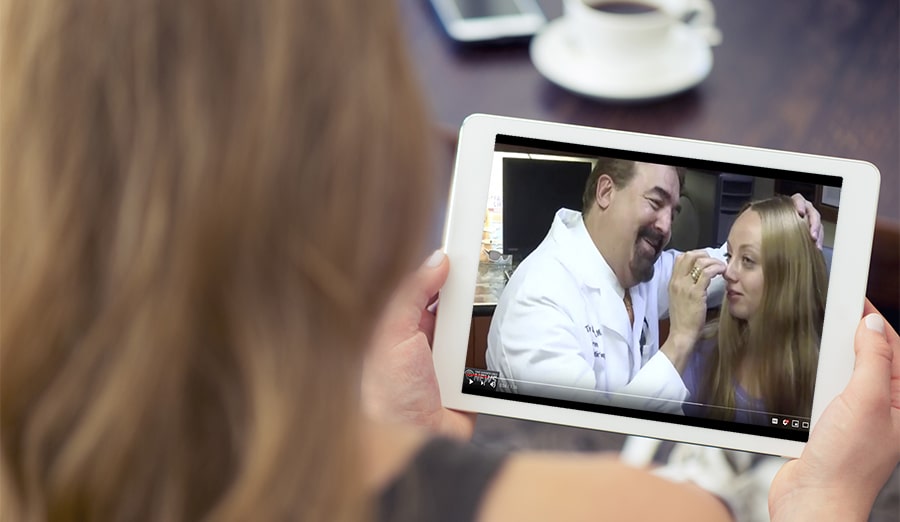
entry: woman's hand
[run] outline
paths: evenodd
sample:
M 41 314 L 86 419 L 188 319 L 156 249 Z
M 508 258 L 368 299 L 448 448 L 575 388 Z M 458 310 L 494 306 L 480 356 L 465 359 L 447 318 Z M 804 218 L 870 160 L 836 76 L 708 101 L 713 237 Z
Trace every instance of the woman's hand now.
M 447 279 L 450 264 L 442 251 L 436 251 L 419 269 L 405 280 L 391 301 L 377 328 L 373 343 L 364 362 L 361 399 L 364 411 L 376 420 L 413 424 L 433 432 L 465 439 L 471 438 L 474 429 L 475 415 L 446 409 L 442 405 L 432 358 L 431 346 L 433 339 L 437 293 Z
M 679 255 L 676 259 L 668 286 L 669 300 L 670 333 L 669 338 L 661 349 L 679 371 L 683 369 L 688 356 L 696 343 L 700 330 L 706 322 L 708 289 L 711 279 L 725 272 L 726 266 L 722 261 L 711 257 L 703 250 L 695 250 Z
M 830 520 L 865 520 L 878 493 L 900 460 L 900 337 L 884 320 L 867 299 L 864 311 L 865 316 L 858 326 L 854 343 L 856 358 L 854 370 L 846 389 L 829 404 L 814 429 L 800 459 L 786 463 L 775 478 L 769 494 L 769 507 L 772 520 L 821 520 L 820 513 Z

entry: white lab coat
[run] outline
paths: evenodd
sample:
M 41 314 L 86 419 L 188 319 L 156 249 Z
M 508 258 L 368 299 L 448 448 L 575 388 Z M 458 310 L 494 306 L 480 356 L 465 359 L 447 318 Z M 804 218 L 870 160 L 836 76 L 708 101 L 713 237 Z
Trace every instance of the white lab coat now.
M 678 251 L 664 251 L 656 262 L 653 278 L 630 289 L 635 323 L 630 324 L 623 300 L 624 290 L 589 236 L 579 212 L 561 208 L 557 213 L 547 237 L 517 268 L 503 292 L 494 314 L 488 336 L 487 363 L 489 369 L 500 371 L 504 387 L 511 392 L 681 414 L 681 404 L 689 395 L 680 375 L 665 354 L 659 352 L 659 318 L 668 315 L 668 283 Z M 725 285 L 718 276 L 709 289 L 710 302 L 720 303 Z M 724 249 L 708 249 L 710 255 L 723 259 Z

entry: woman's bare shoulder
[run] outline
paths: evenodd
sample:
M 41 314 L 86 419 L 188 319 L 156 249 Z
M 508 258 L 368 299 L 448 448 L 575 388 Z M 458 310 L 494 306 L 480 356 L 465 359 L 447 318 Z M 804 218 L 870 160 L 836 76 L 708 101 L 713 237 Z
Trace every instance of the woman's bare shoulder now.
M 487 492 L 479 513 L 479 520 L 537 520 L 544 519 L 567 520 L 650 520 L 654 517 L 672 521 L 725 521 L 732 519 L 724 504 L 711 494 L 693 485 L 673 483 L 642 470 L 627 466 L 612 455 L 545 453 L 520 453 L 510 457 Z

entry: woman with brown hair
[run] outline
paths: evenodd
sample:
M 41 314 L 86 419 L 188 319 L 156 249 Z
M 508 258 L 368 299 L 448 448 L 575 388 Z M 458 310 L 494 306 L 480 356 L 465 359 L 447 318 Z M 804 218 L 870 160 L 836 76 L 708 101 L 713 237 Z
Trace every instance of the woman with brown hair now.
M 727 267 L 724 274 L 726 293 L 718 320 L 717 339 L 698 348 L 684 375 L 686 385 L 691 393 L 691 404 L 685 404 L 684 412 L 747 423 L 769 424 L 772 416 L 810 417 L 828 284 L 828 275 L 823 255 L 809 235 L 808 228 L 797 215 L 791 198 L 781 196 L 748 204 L 738 215 L 730 231 L 728 241 Z
M 391 6 L 372 2 L 102 0 L 89 3 L 24 1 L 3 4 L 2 194 L 2 404 L 4 510 L 18 504 L 16 519 L 191 520 L 359 519 L 365 513 L 357 381 L 364 345 L 391 291 L 419 254 L 432 186 L 422 137 L 428 130 Z
M 157 0 L 70 2 L 15 0 L 2 4 L 0 43 L 3 91 L 0 101 L 0 231 L 3 243 L 0 330 L 0 489 L 3 520 L 288 520 L 447 519 L 608 518 L 727 519 L 728 513 L 715 497 L 696 487 L 674 484 L 602 457 L 492 454 L 463 443 L 430 436 L 429 430 L 471 435 L 472 417 L 441 409 L 428 348 L 432 317 L 428 303 L 447 277 L 448 263 L 439 253 L 401 285 L 423 248 L 431 201 L 422 104 L 405 57 L 393 3 L 348 1 Z M 889 403 L 890 358 L 900 340 L 862 328 L 859 370 L 880 375 L 857 383 L 847 405 L 873 410 L 862 424 L 839 408 L 830 414 L 841 427 L 828 427 L 782 482 L 792 493 L 776 497 L 777 514 L 820 506 L 817 500 L 847 465 L 843 457 L 875 433 L 900 434 L 897 405 Z M 840 508 L 863 513 L 868 492 L 896 463 L 900 450 L 888 448 L 852 462 L 867 475 L 847 491 L 854 502 Z M 852 429 L 838 446 L 827 438 Z

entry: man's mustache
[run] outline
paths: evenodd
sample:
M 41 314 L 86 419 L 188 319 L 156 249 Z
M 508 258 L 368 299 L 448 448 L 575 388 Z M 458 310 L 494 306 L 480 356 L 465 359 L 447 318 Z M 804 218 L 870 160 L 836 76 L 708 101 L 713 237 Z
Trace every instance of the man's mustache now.
M 664 246 L 666 238 L 664 234 L 648 226 L 639 227 L 637 238 L 636 240 L 646 239 L 656 250 L 656 254 L 659 254 Z

